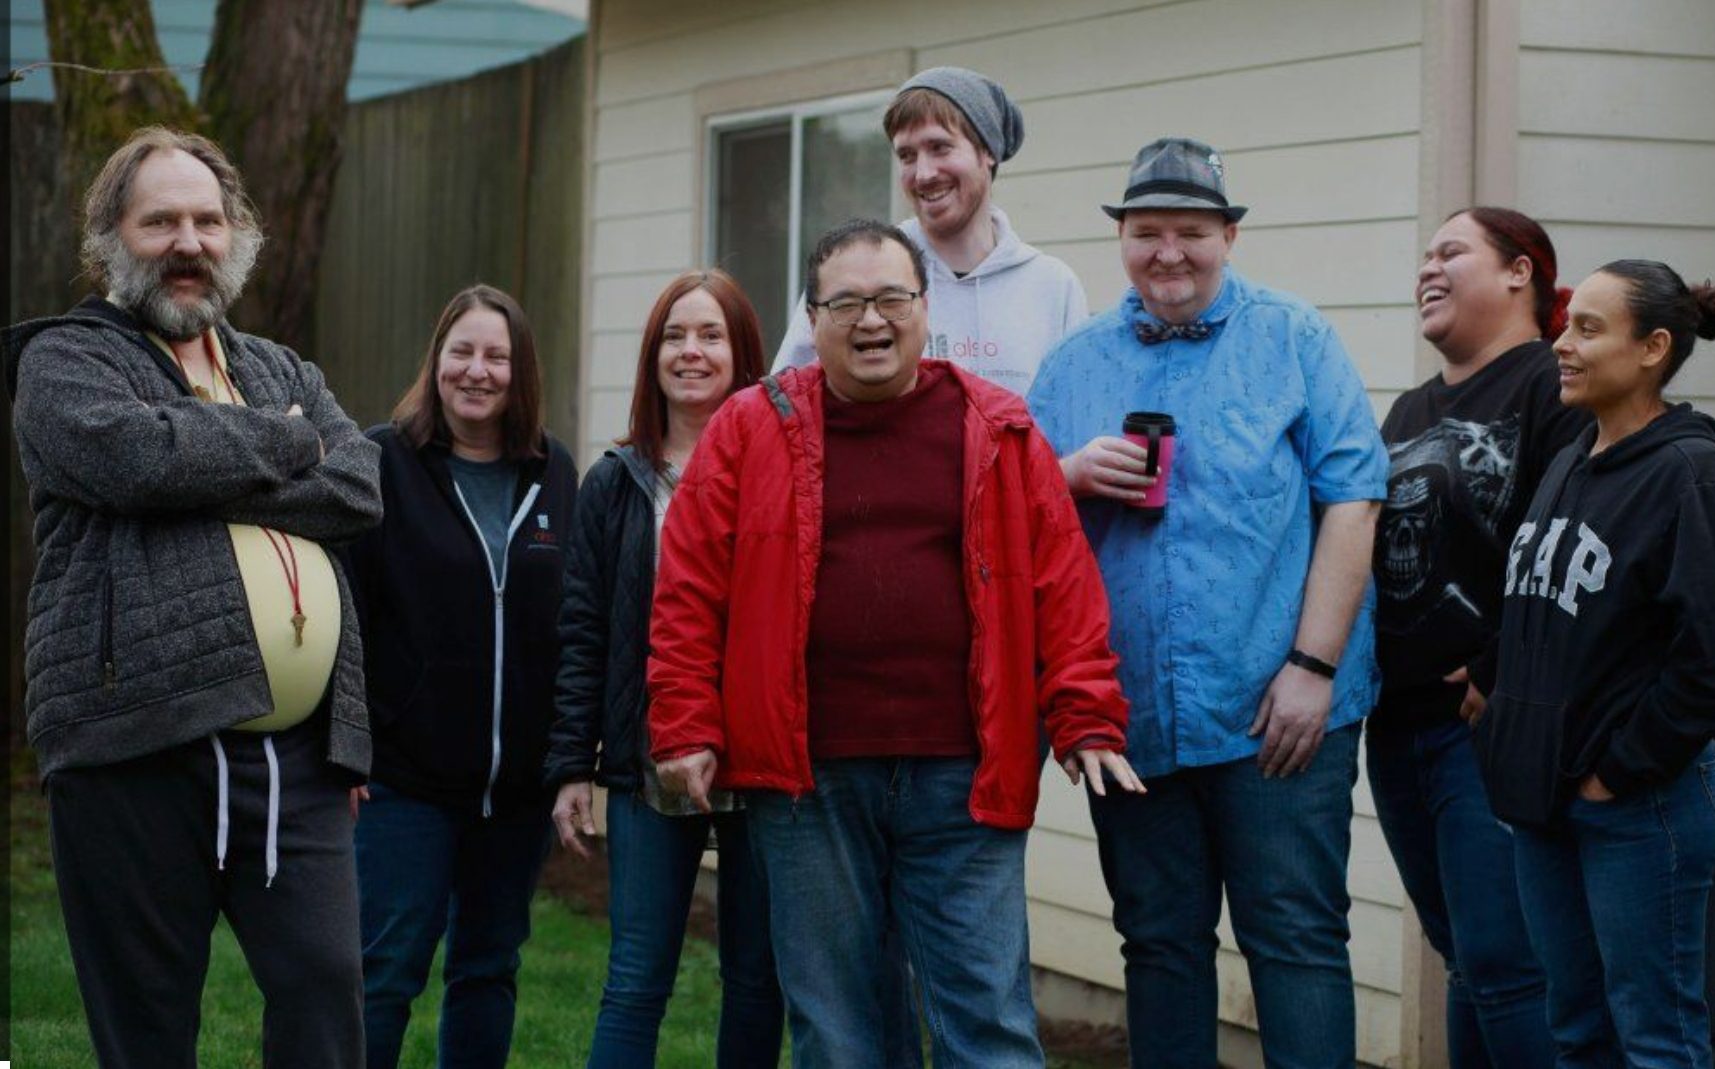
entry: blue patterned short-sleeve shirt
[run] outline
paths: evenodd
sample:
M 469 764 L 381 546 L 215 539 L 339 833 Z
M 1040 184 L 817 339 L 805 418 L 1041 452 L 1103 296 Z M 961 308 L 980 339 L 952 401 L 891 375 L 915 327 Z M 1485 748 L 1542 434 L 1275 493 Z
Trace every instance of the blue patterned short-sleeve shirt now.
M 1070 335 L 1046 358 L 1028 396 L 1030 411 L 1059 456 L 1071 454 L 1099 435 L 1118 435 L 1128 411 L 1162 411 L 1174 417 L 1177 437 L 1164 518 L 1149 523 L 1127 505 L 1101 498 L 1080 500 L 1079 509 L 1106 585 L 1122 685 L 1131 706 L 1127 756 L 1142 776 L 1251 757 L 1261 744 L 1246 734 L 1262 696 L 1293 645 L 1311 556 L 1315 505 L 1386 498 L 1387 457 L 1362 382 L 1331 327 L 1312 305 L 1253 284 L 1228 269 L 1221 292 L 1202 316 L 1216 331 L 1203 341 L 1178 338 L 1146 347 L 1136 337 L 1135 324 L 1156 322 L 1130 289 L 1120 303 Z M 1366 595 L 1336 676 L 1329 731 L 1359 720 L 1373 704 L 1380 681 L 1373 656 L 1373 594 Z

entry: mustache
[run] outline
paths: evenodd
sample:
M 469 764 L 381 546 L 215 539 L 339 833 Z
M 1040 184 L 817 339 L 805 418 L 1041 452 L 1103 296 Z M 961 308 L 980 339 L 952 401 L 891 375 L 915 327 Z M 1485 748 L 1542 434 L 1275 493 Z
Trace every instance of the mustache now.
M 193 278 L 206 283 L 212 282 L 215 268 L 214 259 L 205 255 L 185 255 L 169 253 L 153 263 L 153 273 L 157 281 L 169 279 Z

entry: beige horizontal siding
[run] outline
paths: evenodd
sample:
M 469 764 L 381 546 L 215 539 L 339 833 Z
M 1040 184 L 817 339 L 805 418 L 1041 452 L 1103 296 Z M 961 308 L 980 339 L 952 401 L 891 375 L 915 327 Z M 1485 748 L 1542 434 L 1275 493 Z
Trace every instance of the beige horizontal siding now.
M 695 155 L 688 149 L 676 149 L 598 163 L 594 172 L 596 213 L 594 220 L 643 215 L 663 211 L 691 211 L 699 191 L 700 177 L 695 168 Z
M 1083 95 L 1021 101 L 1028 133 L 1024 149 L 1003 173 L 1008 175 L 1079 166 L 1113 166 L 1116 184 L 1124 181 L 1126 166 L 1141 145 L 1158 136 L 1183 135 L 1200 137 L 1228 153 L 1260 148 L 1338 142 L 1415 132 L 1417 125 L 1418 60 L 1415 48 L 1402 46 L 1384 51 L 1336 55 L 1274 67 L 1260 67 L 1139 86 L 1095 84 Z M 1238 170 L 1229 173 L 1229 187 L 1236 201 L 1263 206 Z
M 1707 0 L 1522 0 L 1520 41 L 1526 48 L 1568 48 L 1661 55 L 1715 56 L 1715 26 Z
M 662 271 L 675 272 L 685 269 L 684 250 L 693 246 L 690 209 L 663 209 L 649 214 L 595 220 L 593 227 L 593 255 L 601 262 L 606 273 L 630 275 Z
M 1564 280 L 1571 285 L 1608 260 L 1627 257 L 1665 260 L 1691 280 L 1715 275 L 1715 107 L 1715 4 L 1705 0 L 1638 0 L 1622 5 L 1593 0 L 1524 0 L 1521 11 L 1518 164 L 1518 204 L 1545 222 L 1559 249 Z M 1715 411 L 1715 356 L 1705 342 L 1675 381 L 1672 394 Z

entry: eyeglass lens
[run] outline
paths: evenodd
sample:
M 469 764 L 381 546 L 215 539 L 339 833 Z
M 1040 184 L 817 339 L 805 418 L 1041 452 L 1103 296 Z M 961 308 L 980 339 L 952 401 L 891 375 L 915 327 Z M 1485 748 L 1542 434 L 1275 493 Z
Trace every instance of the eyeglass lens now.
M 904 293 L 885 293 L 871 298 L 846 298 L 827 303 L 827 307 L 835 323 L 842 326 L 855 325 L 863 316 L 866 305 L 873 302 L 876 306 L 879 315 L 885 320 L 896 321 L 906 318 L 910 313 L 915 300 L 914 296 Z

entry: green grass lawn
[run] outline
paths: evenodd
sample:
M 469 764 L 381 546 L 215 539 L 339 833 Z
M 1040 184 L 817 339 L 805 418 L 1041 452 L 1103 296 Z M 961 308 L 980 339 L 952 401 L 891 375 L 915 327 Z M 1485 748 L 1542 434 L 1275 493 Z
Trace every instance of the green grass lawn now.
M 12 794 L 11 1015 L 13 1056 L 18 1065 L 39 1069 L 81 1069 L 94 1065 L 57 904 L 46 834 L 46 809 L 39 792 L 26 788 Z M 560 1069 L 580 1061 L 589 1045 L 606 966 L 608 930 L 604 919 L 585 916 L 543 893 L 533 908 L 534 933 L 525 950 L 511 1066 L 521 1069 Z M 217 931 L 204 998 L 199 1063 L 212 1069 L 260 1069 L 261 1000 L 235 941 L 223 922 Z M 710 1065 L 719 1007 L 718 975 L 713 946 L 694 939 L 686 946 L 675 994 L 663 1029 L 659 1060 L 660 1067 L 701 1067 Z M 412 1067 L 433 1066 L 440 991 L 436 981 L 416 1005 L 401 1065 Z
M 11 860 L 11 1054 L 16 1064 L 34 1069 L 85 1069 L 94 1065 L 57 904 L 47 840 L 46 807 L 40 792 L 26 785 L 12 789 Z M 605 918 L 588 916 L 543 892 L 533 908 L 534 934 L 525 949 L 511 1067 L 518 1069 L 560 1069 L 581 1064 L 588 1049 L 605 972 L 608 934 Z M 216 934 L 204 1001 L 199 1063 L 210 1069 L 260 1069 L 261 1000 L 233 937 L 223 922 Z M 663 1069 L 701 1069 L 712 1064 L 719 1005 L 719 983 L 714 947 L 694 938 L 686 946 L 674 996 L 663 1027 L 658 1065 Z M 433 1067 L 439 986 L 432 981 L 413 1014 L 401 1066 L 417 1069 Z M 1050 1058 L 1052 1069 L 1089 1069 L 1084 1063 Z M 13 783 L 31 778 L 14 765 Z

